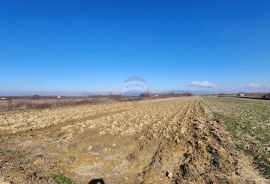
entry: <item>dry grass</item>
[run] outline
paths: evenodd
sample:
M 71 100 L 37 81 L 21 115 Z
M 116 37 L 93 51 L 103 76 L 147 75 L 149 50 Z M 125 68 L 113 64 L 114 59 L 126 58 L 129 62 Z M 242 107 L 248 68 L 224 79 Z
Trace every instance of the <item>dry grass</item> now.
M 14 110 L 37 109 L 56 108 L 58 107 L 69 106 L 88 104 L 96 105 L 95 104 L 112 102 L 121 101 L 125 101 L 129 99 L 123 97 L 117 96 L 106 96 L 104 97 L 62 97 L 59 99 L 51 97 L 41 97 L 37 98 L 27 97 L 21 97 L 9 98 L 5 100 L 0 100 L 0 112 Z

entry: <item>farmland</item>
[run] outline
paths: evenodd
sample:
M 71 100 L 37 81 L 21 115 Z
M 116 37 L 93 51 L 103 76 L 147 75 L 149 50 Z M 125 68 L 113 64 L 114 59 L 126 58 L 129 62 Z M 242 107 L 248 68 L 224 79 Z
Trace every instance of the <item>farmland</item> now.
M 87 183 L 92 179 L 104 179 L 105 183 L 113 184 L 120 183 L 140 184 L 193 183 L 269 183 L 266 172 L 260 168 L 255 168 L 252 159 L 238 148 L 245 143 L 236 137 L 253 136 L 261 145 L 261 154 L 265 159 L 270 158 L 266 151 L 269 145 L 269 136 L 266 125 L 269 120 L 269 102 L 240 103 L 242 110 L 237 102 L 212 97 L 204 98 L 195 96 L 126 102 L 113 102 L 104 104 L 71 106 L 48 109 L 33 109 L 17 110 L 1 112 L 0 117 L 0 182 L 17 183 Z M 243 135 L 237 135 L 243 127 L 242 120 L 231 128 L 229 123 L 223 119 L 232 116 L 236 118 L 241 117 L 249 119 L 252 126 L 247 126 Z M 257 136 L 253 135 L 251 131 L 255 131 Z M 250 116 L 245 116 L 246 112 Z
M 270 178 L 270 101 L 257 100 L 249 99 L 223 98 L 208 97 L 207 100 L 215 113 L 216 118 L 218 118 L 221 122 L 231 134 L 234 141 L 237 145 L 238 149 L 242 151 L 253 159 L 255 165 L 266 177 Z

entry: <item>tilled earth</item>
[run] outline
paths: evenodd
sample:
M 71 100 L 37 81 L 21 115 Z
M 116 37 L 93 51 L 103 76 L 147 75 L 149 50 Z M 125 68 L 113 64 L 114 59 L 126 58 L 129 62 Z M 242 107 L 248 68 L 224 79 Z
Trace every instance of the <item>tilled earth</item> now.
M 42 110 L 32 110 L 4 112 L 0 114 L 0 183 L 56 183 L 55 176 L 69 178 L 76 183 L 87 183 L 91 180 L 102 178 L 108 184 L 129 184 L 204 183 L 269 183 L 269 181 L 260 176 L 258 172 L 253 168 L 249 159 L 236 151 L 235 146 L 221 124 L 215 120 L 210 109 L 200 96 L 175 98 L 96 105 L 89 105 Z

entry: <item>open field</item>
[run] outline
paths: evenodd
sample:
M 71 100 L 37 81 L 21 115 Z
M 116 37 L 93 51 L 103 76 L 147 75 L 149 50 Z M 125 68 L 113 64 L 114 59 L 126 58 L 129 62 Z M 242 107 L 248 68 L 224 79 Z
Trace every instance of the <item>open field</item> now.
M 240 152 L 223 125 L 212 111 L 222 103 L 211 98 L 191 97 L 174 98 L 103 104 L 68 107 L 63 107 L 52 109 L 38 109 L 18 111 L 0 112 L 0 182 L 25 183 L 86 183 L 95 178 L 103 178 L 107 184 L 116 184 L 120 183 L 127 184 L 206 183 L 269 183 L 269 181 L 260 175 L 259 171 L 253 167 L 251 159 Z M 265 122 L 269 117 L 269 111 L 265 114 Z
M 118 96 L 114 96 L 110 95 L 112 96 L 100 96 L 78 97 L 56 97 L 58 96 L 44 97 L 27 96 L 25 97 L 1 97 L 0 104 L 0 112 L 14 110 L 39 109 L 54 108 L 68 106 L 82 105 L 89 104 L 89 105 L 105 103 L 113 102 L 128 101 L 128 99 L 124 97 Z
M 170 92 L 170 93 L 159 94 L 157 95 L 148 93 L 144 93 L 136 97 L 132 97 L 120 95 L 102 95 L 80 96 L 40 96 L 36 95 L 32 96 L 19 96 L 21 97 L 13 96 L 0 96 L 0 112 L 16 110 L 39 109 L 47 109 L 71 106 L 82 105 L 93 105 L 109 103 L 116 102 L 124 102 L 136 100 L 147 100 L 161 98 L 181 97 L 184 96 L 192 96 L 192 94 L 187 92 L 179 93 Z
M 255 100 L 247 99 L 240 99 L 224 97 L 225 98 L 208 97 L 207 100 L 209 104 L 212 108 L 215 113 L 216 118 L 220 120 L 222 124 L 224 124 L 229 132 L 230 132 L 234 141 L 236 142 L 238 149 L 244 151 L 245 153 L 253 158 L 254 163 L 261 171 L 266 177 L 270 178 L 270 101 Z

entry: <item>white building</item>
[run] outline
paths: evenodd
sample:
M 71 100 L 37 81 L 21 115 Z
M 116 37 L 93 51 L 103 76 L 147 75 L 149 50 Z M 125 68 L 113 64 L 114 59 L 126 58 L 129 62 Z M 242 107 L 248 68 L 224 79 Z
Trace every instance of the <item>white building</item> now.
M 239 96 L 241 97 L 245 97 L 245 94 L 244 93 L 240 93 Z

